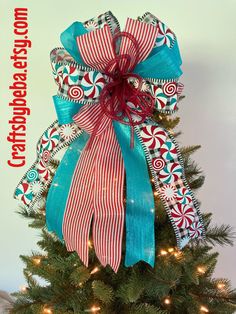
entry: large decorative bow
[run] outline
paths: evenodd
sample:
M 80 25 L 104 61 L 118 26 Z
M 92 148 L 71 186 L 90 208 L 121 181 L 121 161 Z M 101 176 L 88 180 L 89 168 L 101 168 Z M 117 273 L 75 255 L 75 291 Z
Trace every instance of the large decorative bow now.
M 154 267 L 155 256 L 154 229 L 154 200 L 148 172 L 148 167 L 152 174 L 156 189 L 163 203 L 175 231 L 178 247 L 182 248 L 193 238 L 204 238 L 204 229 L 197 203 L 185 179 L 183 164 L 177 144 L 168 131 L 164 129 L 150 118 L 154 108 L 160 112 L 171 113 L 177 110 L 177 103 L 183 87 L 179 81 L 181 60 L 175 35 L 166 25 L 149 13 L 136 20 L 128 18 L 124 32 L 120 32 L 119 24 L 110 11 L 84 23 L 75 22 L 61 34 L 61 40 L 65 48 L 57 48 L 52 51 L 51 56 L 54 76 L 59 88 L 57 96 L 53 97 L 58 119 L 48 128 L 39 141 L 37 148 L 38 158 L 17 187 L 15 195 L 31 208 L 35 208 L 44 188 L 51 183 L 46 204 L 46 219 L 48 230 L 56 232 L 60 239 L 64 240 L 69 251 L 77 251 L 84 264 L 88 265 L 88 244 L 91 224 L 95 251 L 102 265 L 110 264 L 114 271 L 118 270 L 121 258 L 124 220 L 126 224 L 126 252 L 125 265 L 130 266 L 142 259 Z M 48 161 L 63 147 L 68 147 L 52 181 L 48 167 Z M 124 211 L 124 176 L 126 172 L 126 208 Z

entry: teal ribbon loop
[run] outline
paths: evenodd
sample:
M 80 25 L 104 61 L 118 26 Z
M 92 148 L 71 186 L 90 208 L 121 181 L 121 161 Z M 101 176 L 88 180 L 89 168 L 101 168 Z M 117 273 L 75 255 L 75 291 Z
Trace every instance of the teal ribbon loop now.
M 126 174 L 126 247 L 125 266 L 131 266 L 142 260 L 154 267 L 155 257 L 155 247 L 154 224 L 154 199 L 151 185 L 145 155 L 141 144 L 136 134 L 135 135 L 135 145 L 132 150 L 130 146 L 130 127 L 113 120 L 113 124 L 118 141 L 120 145 L 125 166 Z

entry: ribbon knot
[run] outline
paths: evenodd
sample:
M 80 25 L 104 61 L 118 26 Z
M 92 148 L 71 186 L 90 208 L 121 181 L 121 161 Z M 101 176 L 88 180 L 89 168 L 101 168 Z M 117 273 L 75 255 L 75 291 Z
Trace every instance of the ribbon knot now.
M 134 147 L 134 126 L 144 122 L 147 117 L 151 116 L 155 105 L 155 101 L 151 94 L 141 90 L 142 83 L 142 79 L 139 75 L 132 73 L 139 60 L 139 46 L 138 42 L 133 35 L 127 32 L 120 32 L 113 37 L 112 42 L 112 47 L 114 55 L 114 58 L 110 60 L 104 70 L 104 74 L 112 80 L 105 85 L 100 95 L 100 105 L 103 113 L 111 119 L 130 126 L 131 128 L 131 147 Z M 122 37 L 128 38 L 131 42 L 129 49 L 129 53 L 119 54 L 119 48 L 117 45 L 118 40 L 122 42 Z M 96 134 L 102 119 L 102 116 L 98 121 L 91 138 L 93 138 Z M 134 85 L 135 80 L 138 84 Z

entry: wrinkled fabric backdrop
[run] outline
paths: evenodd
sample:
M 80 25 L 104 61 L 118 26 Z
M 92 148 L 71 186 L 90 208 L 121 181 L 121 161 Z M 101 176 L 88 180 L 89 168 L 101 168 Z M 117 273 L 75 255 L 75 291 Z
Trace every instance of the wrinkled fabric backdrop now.
M 1 194 L 0 207 L 1 211 L 0 222 L 0 289 L 11 292 L 16 290 L 25 283 L 22 272 L 23 264 L 19 258 L 19 254 L 30 254 L 31 250 L 37 249 L 36 243 L 39 239 L 39 231 L 27 227 L 28 222 L 16 213 L 18 202 L 12 198 L 13 191 L 20 178 L 34 161 L 36 155 L 35 150 L 38 139 L 48 125 L 56 119 L 51 96 L 56 93 L 56 86 L 53 80 L 49 59 L 49 53 L 54 47 L 61 46 L 58 35 L 75 20 L 84 21 L 110 9 L 123 27 L 127 16 L 135 18 L 148 10 L 165 22 L 177 35 L 183 59 L 183 74 L 182 81 L 185 85 L 184 93 L 186 97 L 180 104 L 180 109 L 178 115 L 182 118 L 179 128 L 183 133 L 179 139 L 182 145 L 201 144 L 202 148 L 193 157 L 203 170 L 206 177 L 205 185 L 195 194 L 201 202 L 201 211 L 213 212 L 214 216 L 213 222 L 229 224 L 236 228 L 235 186 L 236 168 L 236 103 L 236 83 L 235 36 L 236 22 L 235 18 L 236 0 L 195 0 L 151 0 L 139 1 L 90 0 L 84 1 L 72 0 L 67 4 L 62 0 L 52 1 L 0 0 L 0 18 L 1 22 L 0 35 L 0 94 L 1 104 L 0 127 L 1 137 L 0 178 Z M 34 46 L 29 50 L 28 103 L 31 109 L 31 115 L 28 119 L 27 144 L 27 162 L 24 168 L 11 168 L 6 164 L 11 152 L 11 145 L 5 140 L 10 129 L 8 123 L 13 111 L 7 106 L 12 97 L 7 87 L 12 83 L 12 64 L 9 57 L 12 51 L 13 41 L 13 13 L 15 7 L 27 7 L 29 11 L 29 36 Z M 226 247 L 217 249 L 220 255 L 214 276 L 230 278 L 236 287 L 235 265 L 236 261 L 236 248 Z

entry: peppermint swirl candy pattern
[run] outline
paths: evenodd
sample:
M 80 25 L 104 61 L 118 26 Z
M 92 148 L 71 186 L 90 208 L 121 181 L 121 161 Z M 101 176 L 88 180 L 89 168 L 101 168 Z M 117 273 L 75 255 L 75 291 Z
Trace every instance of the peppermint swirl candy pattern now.
M 74 100 L 81 100 L 83 98 L 84 94 L 84 93 L 83 89 L 79 86 L 75 85 L 76 86 L 71 86 L 68 91 L 68 94 L 69 98 L 73 99 Z
M 94 30 L 98 29 L 98 25 L 95 21 L 91 20 L 90 20 L 84 24 L 85 28 L 89 31 L 96 31 Z
M 41 154 L 42 150 L 42 147 L 41 142 L 40 140 L 37 144 L 37 149 L 36 147 L 37 154 Z
M 48 180 L 50 176 L 50 172 L 49 171 L 42 160 L 41 160 L 38 165 L 38 172 L 40 177 L 47 181 Z
M 183 187 L 179 189 L 178 188 L 177 194 L 177 198 L 178 202 L 180 202 L 182 204 L 188 204 L 193 202 L 192 197 L 190 192 L 187 188 Z
M 168 105 L 168 109 L 172 111 L 174 111 L 178 109 L 177 104 L 177 96 L 176 95 L 172 97 L 171 97 L 170 101 Z
M 28 171 L 26 176 L 28 181 L 30 182 L 35 181 L 38 177 L 39 175 L 36 169 L 32 169 Z
M 81 82 L 81 85 L 84 91 L 84 95 L 89 98 L 97 98 L 100 94 L 105 84 L 105 80 L 102 74 L 98 72 L 92 71 L 86 73 L 85 74 Z
M 70 124 L 64 124 L 66 125 L 62 125 L 60 129 L 60 133 L 61 137 L 65 139 L 66 140 L 71 140 L 76 134 L 76 129 L 74 125 Z
M 69 85 L 74 85 L 78 84 L 79 80 L 79 73 L 78 68 L 67 65 L 64 67 L 63 76 L 63 82 Z
M 165 108 L 165 107 L 167 103 L 167 98 L 165 94 L 164 94 L 162 89 L 161 88 L 157 86 L 153 86 L 152 91 L 153 89 L 153 96 L 154 96 L 157 108 L 157 109 L 161 110 L 161 109 Z
M 162 145 L 160 149 L 160 153 L 165 160 L 172 160 L 177 158 L 177 151 L 175 146 L 173 142 L 172 141 L 168 141 L 166 142 Z
M 60 137 L 58 132 L 56 128 L 49 128 L 44 134 L 42 138 L 41 143 L 43 150 L 48 150 L 50 151 L 57 146 Z
M 198 221 L 199 222 L 194 222 L 189 228 L 189 236 L 192 238 L 198 238 L 202 235 L 203 229 L 203 228 L 202 224 Z
M 138 79 L 132 80 L 133 79 L 128 79 L 129 82 L 133 84 L 133 85 L 136 89 L 140 88 L 139 89 L 144 92 L 148 92 L 150 91 L 150 87 L 148 83 L 146 82 L 148 81 L 142 80 L 141 85 Z
M 160 187 L 160 192 L 165 201 L 174 201 L 176 198 L 177 194 L 177 190 L 175 186 L 173 185 L 166 185 L 161 188 Z
M 166 163 L 165 162 L 163 159 L 164 158 L 153 158 L 152 161 L 153 168 L 155 171 L 159 171 L 163 169 L 164 168 Z
M 165 166 L 165 168 L 160 171 L 159 176 L 160 181 L 166 184 L 168 184 L 172 183 L 176 181 L 181 177 L 182 173 L 182 168 L 180 164 L 176 162 L 172 163 L 170 163 Z
M 20 199 L 26 205 L 30 204 L 32 200 L 33 196 L 33 194 L 31 190 L 31 188 L 29 184 L 25 182 L 22 182 L 17 188 L 15 194 L 19 200 Z
M 176 82 L 168 82 L 164 84 L 163 87 L 163 91 L 166 96 L 170 97 L 176 94 L 177 92 L 177 86 Z
M 174 40 L 174 35 L 172 31 L 163 23 L 160 20 L 158 23 L 159 30 L 156 43 L 156 46 L 160 46 L 165 45 L 170 48 Z
M 189 227 L 193 222 L 195 217 L 193 208 L 188 205 L 183 205 L 178 203 L 172 208 L 171 212 L 171 216 L 175 223 L 178 227 L 184 229 Z
M 146 146 L 150 149 L 159 149 L 164 143 L 168 135 L 162 128 L 156 126 L 150 125 L 144 126 L 146 127 L 141 128 L 141 132 L 140 132 L 142 139 Z
M 51 154 L 48 150 L 44 150 L 46 151 L 43 151 L 42 158 L 45 163 L 47 163 L 49 161 Z
M 138 108 L 137 107 L 133 102 L 127 101 L 127 103 L 126 103 L 128 107 L 129 107 L 134 111 L 132 112 L 136 112 L 138 114 L 131 113 L 132 120 L 135 122 L 138 122 L 142 120 L 142 117 L 139 115 L 140 109 Z
M 62 76 L 63 70 L 63 65 L 59 64 L 52 63 L 53 76 L 57 85 L 59 85 L 60 88 L 62 85 L 63 80 Z
M 39 194 L 41 191 L 43 187 L 42 181 L 41 183 L 38 179 L 37 181 L 32 182 L 30 186 L 31 186 L 32 193 L 35 195 Z

